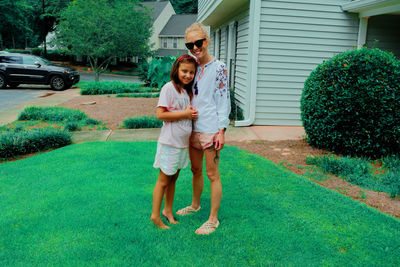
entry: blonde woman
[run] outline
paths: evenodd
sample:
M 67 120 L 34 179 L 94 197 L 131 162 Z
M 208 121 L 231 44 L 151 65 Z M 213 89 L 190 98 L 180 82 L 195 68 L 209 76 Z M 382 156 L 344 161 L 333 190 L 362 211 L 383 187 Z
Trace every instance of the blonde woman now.
M 206 166 L 206 173 L 211 185 L 211 210 L 208 220 L 196 230 L 196 234 L 205 235 L 213 232 L 219 227 L 218 215 L 222 194 L 222 188 L 219 170 L 220 151 L 223 147 L 225 142 L 225 131 L 229 123 L 230 101 L 229 89 L 227 85 L 228 80 L 226 66 L 221 62 L 210 55 L 207 50 L 210 40 L 207 32 L 201 24 L 196 22 L 186 29 L 185 35 L 186 41 L 186 46 L 197 59 L 198 64 L 193 90 L 192 106 L 198 111 L 198 119 L 194 122 L 193 131 L 190 137 L 189 146 L 189 153 L 191 164 L 191 168 L 193 175 L 193 196 L 191 205 L 177 211 L 177 215 L 186 215 L 194 213 L 200 210 L 200 200 L 203 188 L 203 158 L 205 158 Z

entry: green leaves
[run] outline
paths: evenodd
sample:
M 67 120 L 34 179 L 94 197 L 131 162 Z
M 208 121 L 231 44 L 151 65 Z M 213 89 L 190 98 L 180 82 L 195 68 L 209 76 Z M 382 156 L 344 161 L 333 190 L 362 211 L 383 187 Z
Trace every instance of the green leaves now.
M 149 65 L 148 70 L 147 78 L 150 82 L 150 86 L 155 87 L 161 88 L 163 85 L 170 81 L 170 71 L 174 62 L 176 59 L 176 57 L 170 56 L 165 56 L 167 57 L 159 58 L 153 58 Z
M 400 62 L 390 54 L 377 49 L 370 49 L 364 48 L 356 51 L 348 51 L 338 55 L 333 58 L 322 63 L 314 70 L 305 82 L 301 102 L 301 115 L 304 127 L 310 144 L 336 153 L 377 158 L 383 155 L 400 152 L 399 133 L 396 129 L 400 126 L 400 113 L 395 110 L 400 110 Z

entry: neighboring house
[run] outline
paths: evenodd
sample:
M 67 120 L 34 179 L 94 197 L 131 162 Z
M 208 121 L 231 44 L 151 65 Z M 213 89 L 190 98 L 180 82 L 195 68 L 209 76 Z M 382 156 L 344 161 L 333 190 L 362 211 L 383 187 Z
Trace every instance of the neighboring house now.
M 189 53 L 185 46 L 185 32 L 186 28 L 196 21 L 197 17 L 197 14 L 177 14 L 170 17 L 168 22 L 160 33 L 159 36 L 160 47 L 158 55 L 162 57 L 168 55 L 174 56 Z
M 259 125 L 302 125 L 300 117 L 300 101 L 304 82 L 314 68 L 325 60 L 345 51 L 366 46 L 392 51 L 396 56 L 400 56 L 400 0 L 264 0 L 199 0 L 198 21 L 211 27 L 211 42 L 209 49 L 214 56 L 228 65 L 230 86 L 234 88 L 237 102 L 244 109 L 245 120 L 235 122 L 236 126 Z
M 152 48 L 153 50 L 161 48 L 160 47 L 159 34 L 168 22 L 171 17 L 171 16 L 175 14 L 175 12 L 170 2 L 168 1 L 157 1 L 155 2 L 143 2 L 141 3 L 149 9 L 150 9 L 150 15 L 153 20 L 153 32 L 151 37 L 150 38 L 150 44 L 155 44 Z

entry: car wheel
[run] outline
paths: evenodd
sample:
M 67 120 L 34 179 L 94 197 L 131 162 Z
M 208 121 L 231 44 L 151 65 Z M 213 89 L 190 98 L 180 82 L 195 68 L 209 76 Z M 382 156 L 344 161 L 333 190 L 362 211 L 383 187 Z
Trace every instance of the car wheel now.
M 66 84 L 64 80 L 61 76 L 53 76 L 50 81 L 50 85 L 52 89 L 57 90 L 57 91 L 65 89 L 66 85 Z
M 10 83 L 9 86 L 11 88 L 16 88 L 21 84 L 15 83 Z
M 6 87 L 6 85 L 5 76 L 2 74 L 0 74 L 0 89 L 2 89 Z

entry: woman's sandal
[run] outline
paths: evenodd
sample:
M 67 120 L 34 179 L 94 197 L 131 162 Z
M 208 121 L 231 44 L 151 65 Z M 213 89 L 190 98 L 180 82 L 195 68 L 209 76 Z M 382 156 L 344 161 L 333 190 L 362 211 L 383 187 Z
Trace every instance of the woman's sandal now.
M 195 213 L 199 211 L 201 207 L 200 207 L 197 209 L 192 208 L 194 207 L 188 206 L 182 209 L 177 211 L 176 214 L 182 216 L 184 216 L 190 214 Z
M 217 229 L 219 225 L 219 221 L 217 219 L 217 222 L 215 223 L 208 221 L 204 223 L 201 227 L 197 229 L 195 233 L 199 235 L 207 235 L 212 233 Z

